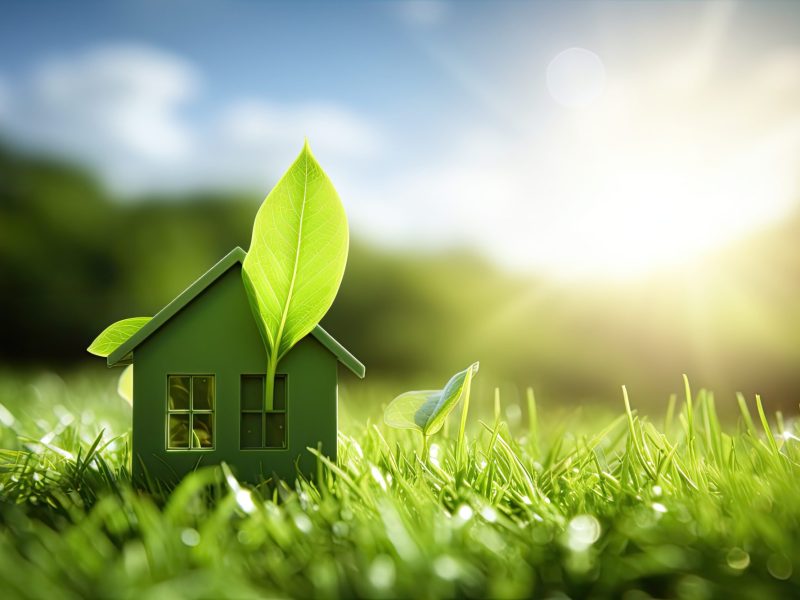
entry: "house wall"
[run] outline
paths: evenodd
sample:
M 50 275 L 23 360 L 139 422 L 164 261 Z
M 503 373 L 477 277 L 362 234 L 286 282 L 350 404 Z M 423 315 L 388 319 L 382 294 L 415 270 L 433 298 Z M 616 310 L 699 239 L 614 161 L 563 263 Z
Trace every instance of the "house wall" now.
M 163 481 L 177 479 L 196 467 L 227 462 L 241 479 L 257 482 L 274 474 L 290 481 L 296 477 L 295 461 L 299 458 L 301 471 L 310 475 L 316 471 L 316 458 L 305 448 L 321 446 L 324 453 L 335 460 L 337 433 L 337 359 L 326 348 L 310 335 L 299 342 L 278 365 L 278 373 L 287 375 L 287 449 L 240 449 L 240 383 L 242 374 L 265 374 L 267 358 L 241 279 L 241 265 L 237 263 L 200 295 L 134 350 L 133 455 L 134 479 L 141 479 L 145 465 L 149 475 Z M 167 450 L 167 379 L 169 374 L 211 374 L 215 375 L 216 401 L 213 449 Z

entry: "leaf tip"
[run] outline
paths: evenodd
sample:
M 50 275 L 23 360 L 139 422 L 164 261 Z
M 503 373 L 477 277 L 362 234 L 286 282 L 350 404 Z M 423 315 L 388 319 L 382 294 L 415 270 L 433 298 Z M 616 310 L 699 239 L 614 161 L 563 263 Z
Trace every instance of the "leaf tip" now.
M 94 339 L 90 345 L 86 349 L 87 352 L 93 355 L 106 358 L 110 352 L 107 351 L 107 349 L 103 343 L 103 337 L 104 331 Z

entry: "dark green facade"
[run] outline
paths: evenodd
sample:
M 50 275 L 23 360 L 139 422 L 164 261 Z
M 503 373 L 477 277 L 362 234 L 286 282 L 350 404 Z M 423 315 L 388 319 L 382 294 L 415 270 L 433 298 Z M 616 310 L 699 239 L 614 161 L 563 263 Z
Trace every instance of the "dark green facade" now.
M 351 355 L 338 346 L 332 351 L 336 341 L 319 328 L 299 342 L 280 362 L 277 375 L 285 378 L 285 409 L 281 414 L 255 414 L 246 388 L 265 376 L 267 356 L 242 283 L 241 262 L 244 252 L 239 249 L 236 256 L 229 255 L 167 308 L 164 316 L 157 315 L 152 330 L 144 333 L 119 355 L 109 358 L 109 363 L 134 363 L 133 439 L 132 443 L 134 479 L 140 480 L 146 470 L 150 477 L 163 481 L 174 481 L 197 467 L 227 462 L 240 479 L 256 482 L 273 476 L 292 481 L 298 469 L 312 475 L 317 459 L 306 449 L 320 447 L 325 455 L 335 460 L 337 435 L 337 368 L 343 356 L 359 365 Z M 187 386 L 194 380 L 194 404 L 188 404 L 182 386 Z M 188 422 L 191 444 L 181 430 Z M 189 449 L 169 449 L 174 445 L 189 445 Z

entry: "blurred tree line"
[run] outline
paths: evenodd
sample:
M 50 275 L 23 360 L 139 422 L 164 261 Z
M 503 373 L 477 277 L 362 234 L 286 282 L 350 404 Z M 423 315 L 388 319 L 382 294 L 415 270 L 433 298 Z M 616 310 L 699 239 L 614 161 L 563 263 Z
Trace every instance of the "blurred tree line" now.
M 695 385 L 715 389 L 723 407 L 732 403 L 734 391 L 763 394 L 768 403 L 796 408 L 800 395 L 800 302 L 800 219 L 796 218 L 693 265 L 634 282 L 566 284 L 504 272 L 465 248 L 438 253 L 389 251 L 354 240 L 341 292 L 322 324 L 368 366 L 368 381 L 392 382 L 396 390 L 442 385 L 449 374 L 477 359 L 483 363 L 479 386 L 502 385 L 506 399 L 518 396 L 525 385 L 534 385 L 539 396 L 558 401 L 619 401 L 619 385 L 626 382 L 638 404 L 662 405 L 669 392 L 681 390 L 680 373 L 688 373 Z M 149 197 L 126 202 L 112 197 L 86 171 L 57 161 L 27 155 L 0 146 L 0 362 L 9 365 L 30 365 L 68 368 L 93 361 L 84 351 L 94 336 L 108 324 L 123 317 L 153 315 L 236 244 L 247 248 L 254 216 L 262 198 L 239 194 L 207 193 L 181 197 Z

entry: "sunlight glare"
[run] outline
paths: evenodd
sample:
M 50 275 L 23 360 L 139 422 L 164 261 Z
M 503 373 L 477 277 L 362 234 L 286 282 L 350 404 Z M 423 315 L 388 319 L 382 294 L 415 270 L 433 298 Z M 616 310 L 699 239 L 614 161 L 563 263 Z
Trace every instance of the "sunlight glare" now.
M 548 65 L 546 76 L 548 89 L 554 100 L 565 107 L 578 108 L 589 106 L 602 94 L 605 84 L 606 75 L 604 66 L 600 58 L 594 53 L 583 48 L 573 47 L 560 52 Z
M 732 97 L 728 88 L 713 80 L 685 81 L 689 87 L 666 85 L 667 74 L 688 71 L 694 63 L 714 64 L 711 58 L 691 54 L 653 63 L 648 73 L 634 72 L 616 64 L 614 80 L 603 81 L 603 93 L 577 111 L 554 111 L 545 128 L 526 133 L 519 141 L 525 148 L 521 172 L 525 178 L 517 192 L 528 212 L 511 227 L 527 226 L 532 233 L 497 243 L 497 255 L 521 269 L 541 268 L 560 278 L 631 278 L 666 268 L 679 267 L 777 221 L 793 210 L 800 188 L 795 166 L 800 154 L 800 117 L 763 111 L 775 94 L 760 83 L 773 69 L 768 61 L 754 70 L 750 78 L 753 83 L 742 94 Z M 590 67 L 558 66 L 569 49 L 554 59 L 548 68 L 548 89 L 560 102 L 581 97 L 580 86 L 563 85 L 563 93 L 554 93 L 552 72 L 561 69 L 593 82 Z

